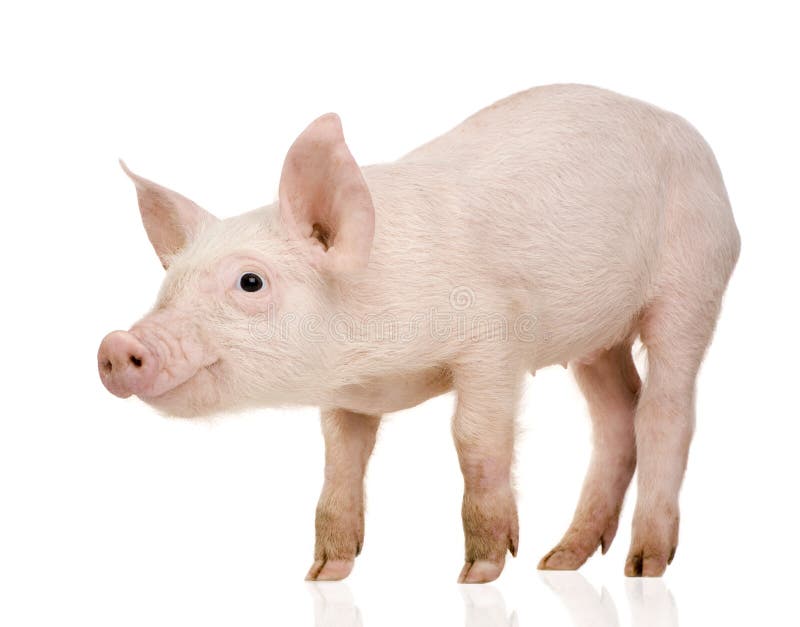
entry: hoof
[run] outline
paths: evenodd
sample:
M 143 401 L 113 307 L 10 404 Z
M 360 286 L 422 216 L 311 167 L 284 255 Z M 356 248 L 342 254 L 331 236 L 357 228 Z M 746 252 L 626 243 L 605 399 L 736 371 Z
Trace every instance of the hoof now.
M 563 547 L 556 547 L 546 554 L 540 561 L 538 565 L 538 570 L 576 570 L 590 557 L 583 552 Z
M 354 565 L 354 560 L 316 560 L 304 578 L 308 581 L 337 581 L 346 578 L 350 573 Z
M 458 583 L 466 584 L 479 583 L 487 583 L 496 580 L 502 572 L 504 565 L 504 561 L 498 563 L 485 560 L 477 560 L 473 562 L 466 562 L 458 578 Z

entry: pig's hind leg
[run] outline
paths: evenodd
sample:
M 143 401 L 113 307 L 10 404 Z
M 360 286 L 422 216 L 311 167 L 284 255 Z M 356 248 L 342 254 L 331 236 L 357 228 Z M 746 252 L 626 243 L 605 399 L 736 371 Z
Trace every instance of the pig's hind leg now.
M 707 285 L 693 293 L 688 289 L 664 289 L 658 299 L 648 306 L 642 319 L 641 338 L 648 352 L 648 370 L 636 411 L 635 422 L 637 456 L 638 494 L 633 520 L 631 545 L 624 572 L 629 576 L 660 576 L 672 560 L 678 543 L 679 511 L 679 492 L 686 466 L 695 420 L 695 381 L 702 358 L 711 338 L 717 317 L 724 283 Z
M 590 360 L 573 362 L 571 366 L 579 386 L 587 401 L 592 421 L 594 448 L 577 507 L 569 528 L 559 543 L 540 560 L 539 568 L 549 570 L 570 570 L 579 568 L 600 546 L 604 554 L 614 538 L 624 497 L 635 469 L 636 459 L 634 428 L 634 413 L 640 386 L 640 380 L 632 358 L 630 344 L 626 343 L 594 356 Z
M 307 575 L 306 580 L 339 580 L 345 578 L 352 570 L 356 556 L 360 553 L 364 537 L 364 477 L 368 461 L 374 446 L 380 418 L 339 409 L 322 410 L 321 419 L 322 429 L 325 442 L 325 481 L 316 511 L 316 540 L 314 562 Z
M 518 540 L 518 526 L 517 511 L 512 481 L 512 464 L 514 444 L 516 412 L 523 374 L 509 368 L 509 364 L 483 355 L 480 361 L 454 369 L 454 383 L 457 394 L 457 404 L 452 426 L 453 435 L 464 480 L 462 515 L 465 540 L 465 563 L 458 579 L 459 583 L 483 583 L 495 580 L 503 570 L 507 550 L 516 555 Z

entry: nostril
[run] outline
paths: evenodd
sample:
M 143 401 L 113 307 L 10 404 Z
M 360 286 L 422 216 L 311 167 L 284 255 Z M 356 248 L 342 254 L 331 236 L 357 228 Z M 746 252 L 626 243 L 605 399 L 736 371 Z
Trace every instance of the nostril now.
M 104 386 L 113 394 L 125 399 L 133 394 L 139 394 L 150 389 L 158 375 L 158 358 L 150 353 L 149 349 L 132 332 L 120 331 L 113 331 L 102 340 L 97 354 L 97 367 L 99 376 Z

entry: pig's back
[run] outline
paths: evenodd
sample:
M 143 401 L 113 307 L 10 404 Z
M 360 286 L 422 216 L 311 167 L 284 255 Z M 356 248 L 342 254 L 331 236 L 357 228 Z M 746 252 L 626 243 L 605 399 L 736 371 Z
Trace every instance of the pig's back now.
M 401 272 L 424 266 L 434 269 L 434 276 L 448 275 L 450 285 L 464 285 L 476 293 L 476 307 L 494 308 L 493 313 L 532 313 L 548 342 L 537 348 L 542 364 L 573 358 L 588 350 L 615 343 L 631 332 L 631 324 L 649 297 L 663 246 L 665 211 L 676 164 L 707 148 L 697 133 L 680 118 L 639 101 L 596 88 L 576 85 L 554 85 L 521 92 L 483 109 L 446 134 L 413 151 L 397 162 L 365 173 L 376 198 L 376 256 L 382 257 L 382 247 L 395 258 L 394 268 Z M 436 282 L 421 281 L 417 298 L 423 299 L 426 289 L 437 290 Z
M 572 160 L 573 154 L 565 151 L 594 146 L 601 137 L 608 133 L 621 139 L 628 135 L 645 139 L 641 133 L 651 134 L 665 121 L 678 118 L 672 114 L 647 103 L 606 90 L 588 85 L 563 84 L 537 87 L 511 95 L 477 112 L 449 131 L 410 152 L 399 161 L 412 162 L 420 160 L 448 160 L 456 151 L 462 159 L 487 165 L 489 159 L 516 147 L 532 149 L 555 156 L 558 152 Z

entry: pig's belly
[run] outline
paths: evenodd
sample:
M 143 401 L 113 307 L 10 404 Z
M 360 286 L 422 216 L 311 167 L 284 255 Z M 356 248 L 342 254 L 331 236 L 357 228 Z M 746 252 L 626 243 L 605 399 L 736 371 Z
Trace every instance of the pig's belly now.
M 634 308 L 620 316 L 609 317 L 604 320 L 587 323 L 583 326 L 576 324 L 567 328 L 562 325 L 553 325 L 553 331 L 539 342 L 529 348 L 525 359 L 531 372 L 556 364 L 566 365 L 568 362 L 583 361 L 591 362 L 599 354 L 617 345 L 631 342 L 638 332 L 638 317 Z
M 407 409 L 452 389 L 452 375 L 447 367 L 436 367 L 415 373 L 401 373 L 388 377 L 371 379 L 357 385 L 348 385 L 337 391 L 332 400 L 333 405 L 360 413 L 376 415 Z

